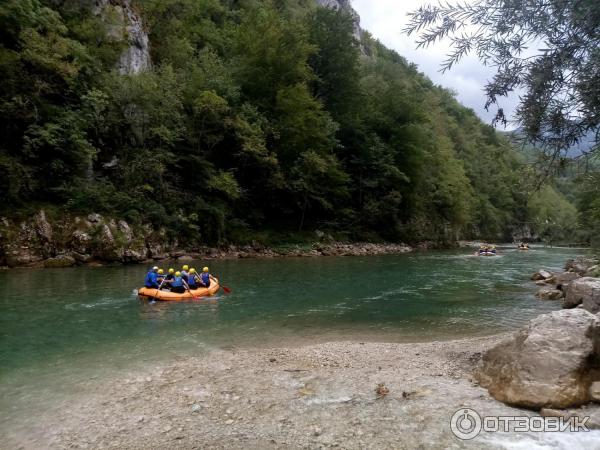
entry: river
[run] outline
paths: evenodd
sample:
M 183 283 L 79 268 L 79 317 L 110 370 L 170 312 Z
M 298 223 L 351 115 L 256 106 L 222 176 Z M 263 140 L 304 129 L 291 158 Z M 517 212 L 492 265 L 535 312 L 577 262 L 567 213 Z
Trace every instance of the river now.
M 230 295 L 221 294 L 208 300 L 184 303 L 153 303 L 138 299 L 133 290 L 141 285 L 147 267 L 139 266 L 91 267 L 67 269 L 13 270 L 0 272 L 0 298 L 2 303 L 0 361 L 2 369 L 0 387 L 2 428 L 33 419 L 32 410 L 59 404 L 85 387 L 90 381 L 110 373 L 219 348 L 254 346 L 294 345 L 337 340 L 422 341 L 491 334 L 515 329 L 539 314 L 560 308 L 560 303 L 540 301 L 534 298 L 536 287 L 530 280 L 531 273 L 541 268 L 560 270 L 567 259 L 583 252 L 579 249 L 537 247 L 528 252 L 519 252 L 507 246 L 499 257 L 475 257 L 467 250 L 370 257 L 233 260 L 211 262 L 211 271 L 233 290 Z

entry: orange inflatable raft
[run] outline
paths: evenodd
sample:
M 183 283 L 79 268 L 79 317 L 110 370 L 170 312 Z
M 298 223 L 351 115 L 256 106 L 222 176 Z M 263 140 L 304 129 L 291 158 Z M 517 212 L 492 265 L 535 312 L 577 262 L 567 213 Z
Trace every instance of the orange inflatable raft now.
M 209 288 L 201 288 L 189 291 L 182 294 L 171 292 L 167 290 L 160 290 L 143 287 L 138 290 L 138 295 L 161 301 L 181 301 L 192 300 L 204 297 L 215 295 L 220 288 L 218 280 L 212 282 Z

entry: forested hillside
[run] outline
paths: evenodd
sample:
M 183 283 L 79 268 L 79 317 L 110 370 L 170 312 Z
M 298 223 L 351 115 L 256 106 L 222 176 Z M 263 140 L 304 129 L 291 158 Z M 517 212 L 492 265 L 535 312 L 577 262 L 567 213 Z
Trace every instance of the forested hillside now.
M 239 242 L 284 233 L 323 230 L 348 239 L 407 241 L 435 240 L 445 242 L 463 238 L 505 239 L 525 224 L 541 223 L 538 216 L 560 203 L 566 235 L 575 228 L 576 210 L 550 185 L 541 202 L 530 204 L 534 188 L 522 158 L 507 139 L 480 121 L 472 111 L 460 105 L 451 92 L 433 85 L 416 67 L 363 32 L 357 41 L 355 16 L 349 11 L 317 7 L 313 0 L 146 0 L 131 3 L 149 40 L 150 62 L 132 73 L 119 67 L 129 42 L 117 38 L 124 26 L 118 13 L 122 1 L 36 0 L 7 0 L 0 7 L 0 71 L 3 87 L 0 96 L 0 171 L 1 213 L 6 216 L 29 215 L 41 206 L 59 213 L 98 213 L 167 229 L 172 234 L 207 243 Z M 543 204 L 547 197 L 554 205 Z

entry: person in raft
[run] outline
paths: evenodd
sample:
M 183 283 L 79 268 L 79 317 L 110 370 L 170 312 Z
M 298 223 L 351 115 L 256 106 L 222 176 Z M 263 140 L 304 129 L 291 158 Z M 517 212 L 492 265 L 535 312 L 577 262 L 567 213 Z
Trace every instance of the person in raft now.
M 189 266 L 187 265 L 182 266 L 181 275 L 186 282 L 188 281 L 188 276 Z
M 145 281 L 145 287 L 147 288 L 154 289 L 158 289 L 159 287 L 159 276 L 158 271 L 159 273 L 159 269 L 156 265 L 146 274 Z
M 175 271 L 173 268 L 169 268 L 168 271 L 168 273 L 165 278 L 165 283 L 169 283 L 174 279 L 175 275 Z
M 202 274 L 200 276 L 200 284 L 199 282 L 200 287 L 204 287 L 206 288 L 210 287 L 211 281 L 217 281 L 210 273 L 208 267 L 204 267 L 203 270 Z
M 190 289 L 190 290 L 194 290 L 198 288 L 201 282 L 201 280 L 195 268 L 191 268 L 188 273 L 187 282 Z
M 178 293 L 182 294 L 183 293 L 190 289 L 187 283 L 183 278 L 181 272 L 176 272 L 173 279 L 170 283 L 171 287 L 171 292 Z

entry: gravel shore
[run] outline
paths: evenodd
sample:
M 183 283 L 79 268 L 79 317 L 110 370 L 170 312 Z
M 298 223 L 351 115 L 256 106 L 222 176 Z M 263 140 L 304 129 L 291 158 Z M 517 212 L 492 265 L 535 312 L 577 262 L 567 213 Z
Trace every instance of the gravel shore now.
M 483 351 L 500 341 L 505 335 L 422 343 L 401 343 L 339 342 L 290 348 L 215 350 L 202 356 L 182 359 L 147 370 L 131 372 L 124 378 L 97 381 L 63 408 L 40 414 L 29 428 L 11 432 L 4 436 L 6 448 L 212 448 L 219 449 L 322 448 L 335 447 L 352 449 L 459 448 L 478 443 L 489 448 L 503 448 L 481 436 L 470 443 L 456 439 L 449 429 L 450 418 L 459 408 L 470 407 L 485 415 L 515 415 L 532 414 L 508 407 L 494 400 L 472 380 L 471 374 Z

